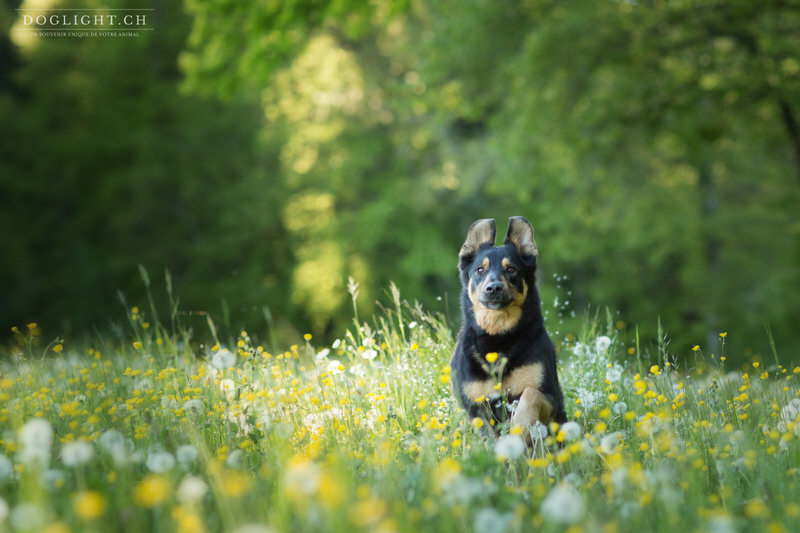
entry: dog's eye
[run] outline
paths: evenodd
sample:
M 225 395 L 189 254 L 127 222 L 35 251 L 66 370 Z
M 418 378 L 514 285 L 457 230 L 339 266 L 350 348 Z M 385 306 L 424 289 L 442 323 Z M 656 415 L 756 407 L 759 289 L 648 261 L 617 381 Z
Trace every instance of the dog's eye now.
M 510 274 L 513 274 L 516 270 L 513 266 L 509 266 L 506 268 L 506 272 Z
M 476 272 L 479 274 L 484 274 L 485 272 L 485 268 L 481 266 L 476 269 Z

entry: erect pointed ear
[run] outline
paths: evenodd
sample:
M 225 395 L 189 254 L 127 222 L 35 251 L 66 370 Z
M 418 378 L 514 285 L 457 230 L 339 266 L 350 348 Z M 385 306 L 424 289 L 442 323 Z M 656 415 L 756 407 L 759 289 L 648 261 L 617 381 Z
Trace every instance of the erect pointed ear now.
M 469 230 L 465 241 L 459 253 L 459 269 L 467 262 L 470 261 L 475 254 L 482 246 L 487 245 L 493 246 L 496 238 L 496 227 L 494 219 L 480 219 L 472 224 Z
M 516 246 L 523 260 L 532 259 L 539 255 L 534 238 L 534 232 L 532 227 L 528 220 L 521 216 L 509 217 L 509 225 L 507 234 L 504 241 L 505 244 L 511 243 Z

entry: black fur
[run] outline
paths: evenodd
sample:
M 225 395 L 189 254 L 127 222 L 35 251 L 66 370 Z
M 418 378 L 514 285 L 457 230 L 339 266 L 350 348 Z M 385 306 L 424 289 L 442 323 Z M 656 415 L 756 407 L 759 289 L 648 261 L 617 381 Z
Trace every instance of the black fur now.
M 494 247 L 495 229 L 493 220 L 482 220 L 473 224 L 459 255 L 459 272 L 462 285 L 461 304 L 463 322 L 450 364 L 453 378 L 454 392 L 470 416 L 503 422 L 509 417 L 509 407 L 520 398 L 520 394 L 507 394 L 479 403 L 468 397 L 466 390 L 467 385 L 492 379 L 487 370 L 486 354 L 494 352 L 507 359 L 502 376 L 510 376 L 515 369 L 529 365 L 541 364 L 541 379 L 529 385 L 536 387 L 552 408 L 548 421 L 562 423 L 567 421 L 557 372 L 555 349 L 545 329 L 535 277 L 537 262 L 537 253 L 533 236 L 533 230 L 528 221 L 521 217 L 511 217 L 509 231 L 502 246 Z M 496 326 L 486 318 L 482 323 L 476 316 L 504 316 L 507 309 L 510 317 Z M 495 310 L 493 315 L 484 309 Z

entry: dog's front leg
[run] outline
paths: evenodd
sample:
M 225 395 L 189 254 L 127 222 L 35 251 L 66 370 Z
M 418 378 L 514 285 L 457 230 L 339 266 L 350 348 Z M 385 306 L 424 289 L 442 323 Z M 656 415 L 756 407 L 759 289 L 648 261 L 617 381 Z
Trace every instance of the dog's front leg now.
M 546 426 L 549 422 L 553 411 L 552 403 L 536 387 L 526 387 L 520 397 L 519 402 L 511 418 L 511 423 L 512 427 L 519 426 L 523 428 L 523 435 L 527 444 L 531 445 L 531 438 L 529 427 L 535 425 L 538 421 Z

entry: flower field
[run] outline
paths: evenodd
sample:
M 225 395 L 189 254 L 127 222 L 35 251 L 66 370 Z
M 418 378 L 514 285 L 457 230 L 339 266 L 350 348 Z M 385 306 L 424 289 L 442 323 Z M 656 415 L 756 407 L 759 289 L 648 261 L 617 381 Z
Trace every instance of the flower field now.
M 38 326 L 14 328 L 20 347 L 0 362 L 0 531 L 68 532 L 97 531 L 260 532 L 335 531 L 572 531 L 797 531 L 800 524 L 800 368 L 784 368 L 775 361 L 759 360 L 742 372 L 725 369 L 723 333 L 717 346 L 699 348 L 686 358 L 695 364 L 676 366 L 661 348 L 649 354 L 623 342 L 612 325 L 602 331 L 592 322 L 579 337 L 559 339 L 560 374 L 571 422 L 534 435 L 534 449 L 525 449 L 519 428 L 504 428 L 500 439 L 485 439 L 481 422 L 468 420 L 452 401 L 448 363 L 455 335 L 441 319 L 401 302 L 395 292 L 393 306 L 368 324 L 360 324 L 329 346 L 316 346 L 310 334 L 303 343 L 276 354 L 258 345 L 245 330 L 229 344 L 215 339 L 204 346 L 158 323 L 150 324 L 138 308 L 129 309 L 131 332 L 124 341 L 101 340 L 94 346 L 37 342 Z

